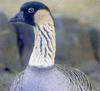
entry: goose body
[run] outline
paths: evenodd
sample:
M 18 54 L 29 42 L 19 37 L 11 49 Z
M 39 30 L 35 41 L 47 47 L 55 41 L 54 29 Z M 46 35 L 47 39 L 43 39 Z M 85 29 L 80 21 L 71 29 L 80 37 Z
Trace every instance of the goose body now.
M 54 21 L 48 7 L 42 3 L 38 2 L 28 2 L 21 6 L 20 14 L 18 14 L 10 21 L 15 22 L 23 22 L 32 26 L 35 37 L 34 43 L 34 47 L 32 51 L 32 53 L 30 57 L 29 63 L 25 70 L 18 75 L 13 82 L 11 86 L 10 91 L 95 91 L 95 89 L 92 84 L 88 79 L 86 75 L 82 72 L 76 69 L 70 67 L 66 68 L 61 67 L 60 65 L 56 65 L 54 59 L 55 61 L 55 53 L 56 49 L 55 38 L 55 30 Z
M 67 68 L 65 69 L 61 67 L 58 65 L 54 65 L 54 66 L 47 68 L 41 68 L 43 69 L 28 66 L 25 70 L 26 71 L 21 72 L 16 78 L 11 88 L 11 91 L 95 91 L 92 84 L 90 83 L 89 82 L 85 74 L 78 70 L 73 68 Z

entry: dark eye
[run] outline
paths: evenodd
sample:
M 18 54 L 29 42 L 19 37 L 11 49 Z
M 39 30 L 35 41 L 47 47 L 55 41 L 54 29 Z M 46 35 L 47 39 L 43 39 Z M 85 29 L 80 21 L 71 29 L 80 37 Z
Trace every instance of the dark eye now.
M 29 13 L 33 13 L 34 12 L 34 8 L 29 8 L 28 11 Z

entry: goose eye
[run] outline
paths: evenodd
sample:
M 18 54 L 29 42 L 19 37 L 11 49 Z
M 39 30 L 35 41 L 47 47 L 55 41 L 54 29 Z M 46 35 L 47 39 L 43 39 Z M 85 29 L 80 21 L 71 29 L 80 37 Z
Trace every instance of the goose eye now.
M 34 12 L 34 8 L 29 8 L 28 11 L 29 13 L 33 13 Z

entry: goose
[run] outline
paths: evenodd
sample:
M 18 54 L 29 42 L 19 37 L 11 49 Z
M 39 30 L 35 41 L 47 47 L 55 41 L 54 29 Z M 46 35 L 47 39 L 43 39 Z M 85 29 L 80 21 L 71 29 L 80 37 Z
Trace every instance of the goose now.
M 24 71 L 23 71 L 17 75 L 11 85 L 10 90 L 11 91 L 95 91 L 95 87 L 84 73 L 79 70 L 75 68 L 69 67 L 64 68 L 63 66 L 56 64 L 55 63 L 56 41 L 55 34 L 55 27 L 54 20 L 49 8 L 44 3 L 35 1 L 29 1 L 31 2 L 27 2 L 22 5 L 18 14 L 16 14 L 16 16 L 11 19 L 11 22 L 18 22 L 27 24 L 31 26 L 32 26 L 35 37 L 34 42 L 34 44 L 31 55 L 30 56 L 29 62 L 27 66 Z

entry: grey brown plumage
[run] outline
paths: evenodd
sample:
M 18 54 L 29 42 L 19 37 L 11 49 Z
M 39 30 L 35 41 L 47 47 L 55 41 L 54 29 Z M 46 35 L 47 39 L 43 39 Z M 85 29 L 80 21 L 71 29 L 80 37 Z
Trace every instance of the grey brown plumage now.
M 28 66 L 25 71 L 21 72 L 17 77 L 14 82 L 12 88 L 11 86 L 11 91 L 95 91 L 94 89 L 96 88 L 92 85 L 93 84 L 89 82 L 89 80 L 84 73 L 76 69 L 68 67 L 69 68 L 65 68 L 58 66 L 60 65 L 56 65 L 51 67 L 50 67 L 46 69 L 47 68 L 40 69 L 33 67 Z

